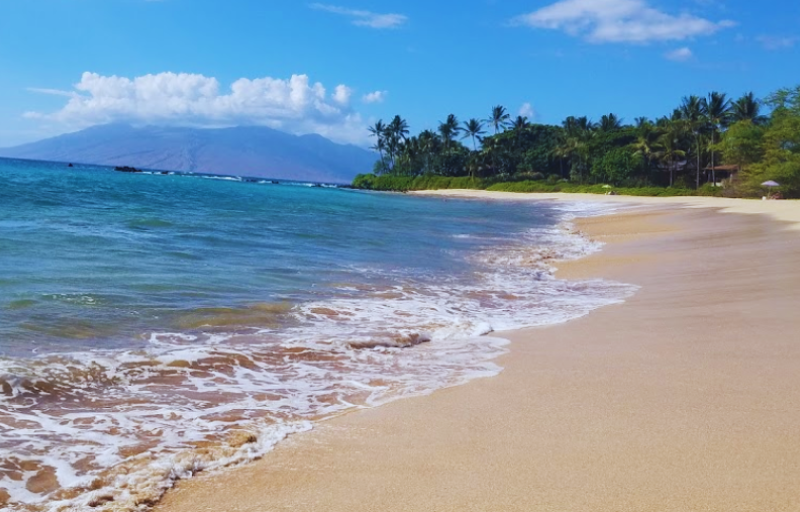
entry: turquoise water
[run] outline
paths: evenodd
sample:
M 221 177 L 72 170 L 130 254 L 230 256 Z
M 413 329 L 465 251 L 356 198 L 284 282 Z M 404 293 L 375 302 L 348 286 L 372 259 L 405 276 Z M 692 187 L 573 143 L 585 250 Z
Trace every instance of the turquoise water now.
M 467 279 L 474 266 L 465 263 L 465 254 L 491 243 L 510 238 L 533 226 L 553 224 L 556 214 L 548 209 L 368 194 L 348 190 L 243 182 L 172 175 L 126 174 L 98 168 L 70 168 L 60 165 L 0 160 L 0 308 L 4 317 L 0 330 L 0 352 L 20 356 L 33 349 L 57 350 L 130 345 L 144 332 L 178 329 L 215 321 L 213 308 L 245 308 L 253 304 L 308 301 L 335 294 L 334 288 L 344 283 L 359 284 L 413 279 Z
M 143 510 L 178 478 L 258 457 L 288 434 L 313 427 L 315 421 L 355 408 L 368 407 L 497 374 L 502 369 L 492 361 L 507 350 L 504 339 L 488 335 L 493 331 L 562 322 L 623 299 L 633 290 L 628 286 L 600 281 L 570 283 L 553 278 L 552 262 L 581 256 L 598 248 L 559 224 L 574 215 L 600 212 L 597 206 L 547 203 L 447 200 L 218 176 L 119 173 L 109 169 L 0 159 L 0 455 L 0 505 L 16 510 L 57 510 L 63 506 L 101 510 Z

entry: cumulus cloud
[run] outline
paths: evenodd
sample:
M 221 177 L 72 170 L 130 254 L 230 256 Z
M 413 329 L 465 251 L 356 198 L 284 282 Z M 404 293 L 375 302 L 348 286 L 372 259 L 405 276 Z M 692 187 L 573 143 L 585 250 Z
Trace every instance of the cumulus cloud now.
M 378 29 L 387 29 L 396 28 L 404 24 L 408 21 L 408 17 L 404 15 L 392 13 L 386 14 L 381 14 L 363 10 L 356 10 L 334 5 L 314 3 L 309 6 L 313 9 L 324 11 L 340 15 L 350 18 L 353 25 L 373 28 Z
M 287 79 L 266 77 L 253 79 L 242 78 L 232 83 L 228 90 L 224 90 L 216 78 L 195 74 L 166 72 L 135 77 L 104 76 L 86 71 L 72 91 L 61 91 L 50 89 L 29 89 L 35 92 L 60 95 L 69 98 L 63 108 L 53 113 L 28 112 L 25 117 L 59 123 L 73 129 L 115 122 L 215 127 L 245 125 L 262 125 L 297 134 L 316 133 L 340 142 L 363 143 L 368 139 L 364 120 L 350 105 L 353 89 L 345 85 L 338 85 L 330 95 L 321 83 L 312 83 L 307 75 L 293 75 Z
M 697 36 L 710 35 L 721 29 L 735 26 L 734 22 L 727 20 L 716 22 L 685 13 L 675 15 L 664 12 L 650 6 L 646 0 L 561 0 L 553 4 L 515 18 L 516 23 L 538 28 L 561 30 L 575 37 L 582 37 L 593 43 L 646 43 L 654 41 L 684 40 Z
M 380 103 L 384 102 L 388 93 L 387 91 L 374 91 L 363 96 L 362 99 L 363 102 L 369 104 L 376 103 Z
M 352 96 L 353 90 L 345 85 L 338 85 L 335 89 L 333 97 L 334 101 L 335 101 L 341 105 L 345 105 L 349 104 L 351 96 Z
M 664 55 L 666 59 L 678 62 L 684 62 L 689 60 L 693 57 L 693 53 L 690 48 L 686 47 L 682 47 L 668 52 Z
M 529 102 L 525 102 L 521 107 L 517 115 L 528 118 L 529 122 L 530 121 L 536 120 L 537 114 L 533 106 Z

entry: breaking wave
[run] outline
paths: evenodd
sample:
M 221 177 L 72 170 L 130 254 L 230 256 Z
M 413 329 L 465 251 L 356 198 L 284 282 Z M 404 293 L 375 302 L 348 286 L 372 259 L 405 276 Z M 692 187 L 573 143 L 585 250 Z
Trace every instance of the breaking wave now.
M 178 479 L 260 457 L 288 434 L 310 429 L 315 421 L 351 410 L 376 406 L 398 398 L 420 395 L 502 371 L 492 360 L 506 351 L 507 340 L 488 335 L 495 331 L 566 322 L 597 308 L 624 300 L 636 288 L 602 280 L 568 282 L 553 278 L 553 263 L 598 251 L 599 245 L 576 234 L 567 221 L 573 216 L 609 212 L 608 208 L 579 205 L 565 207 L 565 223 L 555 228 L 532 229 L 514 244 L 497 245 L 470 255 L 475 270 L 469 283 L 408 277 L 395 285 L 338 284 L 332 297 L 302 303 L 258 304 L 242 309 L 206 309 L 187 312 L 177 324 L 181 331 L 149 333 L 145 348 L 78 352 L 28 359 L 0 358 L 0 465 L 0 504 L 12 510 L 143 510 L 154 504 Z M 367 276 L 382 270 L 361 268 L 355 270 Z

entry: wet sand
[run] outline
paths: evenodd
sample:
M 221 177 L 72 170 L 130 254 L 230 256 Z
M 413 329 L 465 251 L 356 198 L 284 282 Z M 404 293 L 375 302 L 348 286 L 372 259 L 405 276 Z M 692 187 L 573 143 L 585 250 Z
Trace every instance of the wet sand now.
M 580 221 L 582 231 L 609 243 L 603 252 L 580 261 L 560 265 L 562 278 L 604 277 L 641 285 L 641 290 L 624 304 L 605 308 L 576 321 L 557 326 L 504 333 L 512 341 L 510 353 L 497 361 L 506 369 L 500 376 L 336 418 L 307 433 L 295 435 L 261 460 L 240 468 L 183 482 L 156 509 L 169 512 L 230 511 L 562 511 L 800 511 L 800 238 L 794 225 L 775 219 L 800 220 L 800 204 L 787 202 L 713 202 L 686 209 L 678 200 L 648 201 L 649 210 Z M 723 214 L 708 206 L 729 209 L 775 209 L 772 215 Z

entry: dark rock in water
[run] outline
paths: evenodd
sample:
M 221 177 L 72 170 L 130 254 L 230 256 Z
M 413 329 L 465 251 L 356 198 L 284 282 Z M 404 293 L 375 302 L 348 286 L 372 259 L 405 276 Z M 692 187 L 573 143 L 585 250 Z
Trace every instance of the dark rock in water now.
M 72 163 L 69 163 L 67 167 L 71 168 L 74 167 Z
M 169 175 L 169 172 L 167 171 L 163 171 L 159 174 L 164 175 Z
M 140 173 L 143 172 L 139 169 L 133 167 L 127 166 L 117 166 L 113 169 L 118 172 L 135 173 Z

